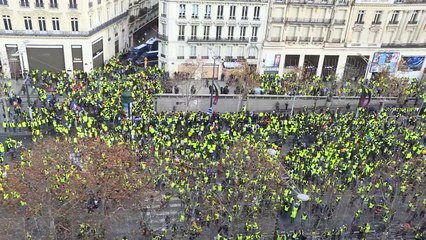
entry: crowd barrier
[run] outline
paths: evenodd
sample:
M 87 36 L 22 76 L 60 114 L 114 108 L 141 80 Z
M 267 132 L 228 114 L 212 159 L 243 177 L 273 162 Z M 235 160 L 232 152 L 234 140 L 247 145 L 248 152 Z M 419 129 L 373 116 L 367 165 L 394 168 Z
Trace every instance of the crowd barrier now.
M 349 97 L 335 96 L 331 98 L 331 101 L 327 101 L 327 96 L 293 96 L 271 95 L 248 95 L 247 99 L 242 99 L 242 95 L 227 94 L 229 95 L 220 95 L 217 104 L 213 106 L 213 110 L 217 112 L 233 112 L 240 111 L 242 105 L 246 105 L 246 110 L 257 112 L 264 111 L 291 110 L 292 108 L 299 109 L 305 107 L 332 107 L 345 108 L 348 104 L 352 107 L 356 107 L 359 102 L 359 97 Z M 210 108 L 210 94 L 185 95 L 186 94 L 156 94 L 154 97 L 154 101 L 155 107 L 157 112 L 168 111 L 189 111 L 196 112 L 200 111 L 205 112 Z M 397 97 L 372 97 L 369 105 L 395 106 L 399 105 Z M 412 105 L 416 102 L 414 98 L 409 98 L 406 104 L 408 105 Z

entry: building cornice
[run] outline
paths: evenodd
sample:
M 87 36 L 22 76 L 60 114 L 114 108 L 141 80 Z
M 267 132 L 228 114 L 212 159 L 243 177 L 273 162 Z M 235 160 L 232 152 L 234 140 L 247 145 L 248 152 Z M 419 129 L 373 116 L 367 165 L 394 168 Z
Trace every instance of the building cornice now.
M 90 37 L 95 34 L 112 25 L 116 24 L 128 16 L 128 11 L 125 12 L 94 28 L 89 31 L 80 31 L 76 32 L 64 31 L 48 31 L 44 32 L 38 31 L 13 30 L 12 31 L 0 30 L 0 35 L 4 38 L 20 36 L 30 36 L 33 38 L 85 38 Z

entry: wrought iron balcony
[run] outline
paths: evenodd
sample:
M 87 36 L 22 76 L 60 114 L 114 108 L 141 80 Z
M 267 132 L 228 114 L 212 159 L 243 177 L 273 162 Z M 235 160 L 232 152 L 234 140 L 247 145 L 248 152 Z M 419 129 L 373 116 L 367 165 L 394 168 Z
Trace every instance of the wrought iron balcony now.
M 297 37 L 293 36 L 292 37 L 288 36 L 286 37 L 286 41 L 297 41 Z
M 302 18 L 287 18 L 286 21 L 286 23 L 295 24 L 329 24 L 331 23 L 331 19 L 320 19 Z
M 239 43 L 237 42 L 248 43 L 249 41 L 249 39 L 245 37 L 235 38 L 236 39 L 222 38 L 217 39 L 215 38 L 205 38 L 201 37 L 199 38 L 194 38 L 196 39 L 190 38 L 186 41 L 189 42 L 219 42 L 224 43 L 228 42 Z
M 334 0 L 289 0 L 288 3 L 291 4 L 305 4 L 322 5 L 334 5 Z
M 426 3 L 426 0 L 395 0 L 395 3 L 398 4 L 413 4 Z
M 400 43 L 382 43 L 381 46 L 383 48 L 424 48 L 426 47 L 426 43 L 406 43 L 408 44 Z

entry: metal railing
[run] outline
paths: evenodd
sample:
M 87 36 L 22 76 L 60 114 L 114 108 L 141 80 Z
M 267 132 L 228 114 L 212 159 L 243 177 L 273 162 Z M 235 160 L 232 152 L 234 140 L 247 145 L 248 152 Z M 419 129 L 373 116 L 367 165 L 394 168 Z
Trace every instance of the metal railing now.
M 220 39 L 212 38 L 207 38 L 207 39 L 203 37 L 198 37 L 194 39 L 190 38 L 186 41 L 191 42 L 249 42 L 248 38 L 244 37 L 231 39 L 225 38 L 218 38 Z
M 289 0 L 288 2 L 291 4 L 306 4 L 323 5 L 334 5 L 334 0 Z
M 270 40 L 272 42 L 280 42 L 280 37 L 271 37 Z
M 338 0 L 336 4 L 338 6 L 348 6 L 349 2 L 349 0 Z
M 29 36 L 27 35 L 36 36 L 75 36 L 84 37 L 91 36 L 96 33 L 110 25 L 114 23 L 119 21 L 124 18 L 128 16 L 128 12 L 126 12 L 116 17 L 111 19 L 95 28 L 94 28 L 89 31 L 32 31 L 30 32 L 26 30 L 0 30 L 0 34 L 18 36 Z
M 302 18 L 287 18 L 286 21 L 288 23 L 296 23 L 313 24 L 327 24 L 331 23 L 331 19 L 320 19 Z
M 424 48 L 426 47 L 426 43 L 406 43 L 408 44 L 400 43 L 383 43 L 382 42 L 381 47 L 390 47 L 407 48 Z
M 340 43 L 341 41 L 341 39 L 336 38 L 332 38 L 331 41 L 331 43 Z
M 395 0 L 395 2 L 393 3 L 400 4 L 413 4 L 426 3 L 426 0 Z

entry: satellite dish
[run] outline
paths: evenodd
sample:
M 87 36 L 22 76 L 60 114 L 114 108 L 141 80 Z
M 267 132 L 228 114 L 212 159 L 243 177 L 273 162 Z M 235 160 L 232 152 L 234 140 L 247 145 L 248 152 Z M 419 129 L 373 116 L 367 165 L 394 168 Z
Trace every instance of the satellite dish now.
M 297 194 L 297 199 L 298 199 L 304 202 L 309 200 L 311 198 L 307 195 L 302 193 L 298 193 L 300 194 Z
M 277 153 L 278 152 L 274 149 L 268 149 L 268 154 L 272 156 L 275 156 Z

